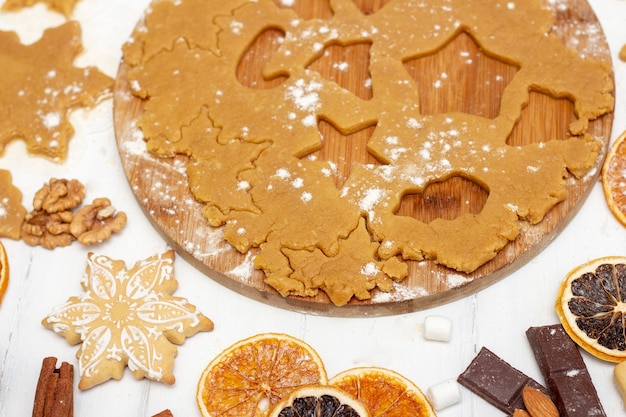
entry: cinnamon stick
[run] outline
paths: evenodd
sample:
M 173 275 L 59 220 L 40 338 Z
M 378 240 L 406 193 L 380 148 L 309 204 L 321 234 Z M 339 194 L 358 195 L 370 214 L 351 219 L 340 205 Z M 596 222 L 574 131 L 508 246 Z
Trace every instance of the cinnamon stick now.
M 32 417 L 44 417 L 44 409 L 46 402 L 46 398 L 48 390 L 48 381 L 54 372 L 56 365 L 56 358 L 52 357 L 43 358 L 43 361 L 36 389 L 33 410 Z
M 45 386 L 46 392 L 45 391 L 44 399 L 45 399 L 43 411 L 43 417 L 52 416 L 51 412 L 55 399 L 55 393 L 58 380 L 58 373 L 54 372 L 48 376 L 47 384 L 46 382 Z
M 57 359 L 54 357 L 47 357 L 43 359 L 39 378 L 36 389 L 32 415 L 32 417 L 73 417 L 73 365 L 66 362 L 62 363 L 59 369 L 56 368 Z
M 154 415 L 153 417 L 173 417 L 173 415 L 171 411 L 168 409 L 166 409 Z

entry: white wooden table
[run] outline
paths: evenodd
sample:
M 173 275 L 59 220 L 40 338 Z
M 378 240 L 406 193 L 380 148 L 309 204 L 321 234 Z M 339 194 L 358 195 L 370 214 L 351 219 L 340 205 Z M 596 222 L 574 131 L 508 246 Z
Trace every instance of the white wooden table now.
M 626 255 L 626 229 L 614 219 L 607 207 L 599 182 L 575 218 L 547 248 L 516 272 L 475 295 L 430 310 L 395 316 L 360 318 L 332 318 L 277 309 L 246 298 L 214 282 L 178 257 L 175 266 L 179 287 L 174 294 L 188 299 L 215 322 L 215 330 L 190 337 L 180 348 L 174 369 L 177 381 L 171 386 L 145 380 L 136 381 L 127 370 L 122 380 L 108 382 L 86 391 L 75 391 L 75 416 L 151 416 L 169 407 L 176 416 L 200 416 L 195 401 L 196 385 L 201 371 L 216 354 L 237 340 L 262 332 L 285 332 L 309 342 L 321 355 L 330 376 L 353 366 L 376 365 L 396 370 L 424 389 L 460 374 L 483 345 L 531 377 L 543 381 L 525 336 L 526 328 L 558 322 L 553 306 L 559 284 L 569 269 L 592 258 L 610 255 Z M 11 268 L 9 288 L 0 307 L 0 416 L 29 416 L 42 359 L 47 355 L 75 363 L 76 346 L 69 346 L 63 338 L 41 326 L 41 320 L 55 307 L 82 291 L 80 283 L 89 249 L 130 264 L 166 249 L 167 244 L 149 223 L 128 186 L 117 152 L 112 123 L 112 100 L 108 99 L 90 111 L 76 111 L 71 118 L 76 130 L 66 163 L 57 164 L 27 155 L 22 141 L 13 142 L 0 158 L 0 168 L 12 170 L 14 184 L 22 190 L 29 210 L 33 193 L 52 177 L 80 179 L 87 187 L 86 202 L 101 196 L 109 197 L 115 207 L 126 212 L 130 220 L 122 233 L 92 249 L 76 244 L 52 251 L 3 238 Z M 81 0 L 73 16 L 82 24 L 85 52 L 75 61 L 78 66 L 95 65 L 114 78 L 124 43 L 150 0 Z M 617 102 L 612 140 L 626 129 L 626 64 L 616 57 L 626 41 L 626 0 L 589 0 L 605 30 L 614 60 Z M 39 5 L 18 13 L 0 13 L 0 30 L 16 30 L 26 44 L 38 40 L 43 28 L 60 25 L 65 19 Z M 612 381 L 613 365 L 583 354 L 608 416 L 625 415 L 622 400 Z M 466 389 L 461 388 L 462 402 L 438 412 L 439 417 L 495 417 L 503 414 Z M 442 315 L 453 321 L 453 335 L 449 342 L 427 341 L 420 332 L 420 325 L 428 315 Z

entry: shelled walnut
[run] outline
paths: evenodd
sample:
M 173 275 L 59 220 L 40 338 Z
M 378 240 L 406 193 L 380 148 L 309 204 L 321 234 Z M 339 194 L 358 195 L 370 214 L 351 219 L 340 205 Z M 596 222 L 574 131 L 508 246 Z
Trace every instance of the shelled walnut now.
M 112 233 L 119 232 L 125 226 L 127 219 L 126 213 L 120 212 L 116 213 L 115 209 L 108 198 L 96 198 L 93 203 L 77 210 L 71 223 L 70 228 L 71 233 L 78 241 L 84 245 L 92 245 L 103 241 L 111 237 Z
M 62 211 L 71 210 L 77 207 L 81 204 L 85 194 L 85 188 L 83 184 L 76 180 L 59 179 L 53 178 L 39 190 L 35 194 L 33 200 L 33 206 L 35 210 L 42 210 L 48 213 L 54 213 Z
M 32 246 L 40 245 L 48 249 L 53 249 L 60 246 L 69 246 L 75 238 L 70 231 L 70 224 L 74 216 L 70 210 L 53 213 L 48 213 L 42 210 L 37 210 L 26 214 L 25 220 L 21 228 L 21 237 L 24 242 Z
M 34 210 L 27 214 L 21 228 L 21 238 L 28 244 L 33 246 L 40 245 L 48 249 L 53 249 L 60 246 L 69 246 L 75 239 L 84 245 L 92 245 L 110 238 L 112 234 L 121 231 L 126 224 L 127 218 L 125 213 L 116 211 L 108 198 L 97 198 L 89 205 L 79 208 L 85 196 L 86 191 L 84 185 L 77 180 L 57 179 L 53 178 L 39 190 L 35 194 L 33 200 Z

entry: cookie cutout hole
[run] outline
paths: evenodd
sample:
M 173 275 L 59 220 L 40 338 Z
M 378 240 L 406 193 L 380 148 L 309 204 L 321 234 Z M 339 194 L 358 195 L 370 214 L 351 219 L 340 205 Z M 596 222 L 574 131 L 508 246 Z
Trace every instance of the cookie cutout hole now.
M 453 220 L 464 214 L 479 214 L 485 205 L 489 195 L 488 191 L 478 184 L 468 179 L 458 176 L 453 176 L 441 182 L 436 182 L 428 185 L 422 193 L 408 194 L 403 197 L 396 215 L 412 217 L 424 223 L 429 223 L 436 219 Z
M 349 177 L 354 164 L 380 164 L 367 150 L 367 144 L 376 126 L 370 126 L 347 135 L 343 134 L 339 131 L 330 123 L 326 121 L 319 121 L 319 130 L 322 137 L 322 148 L 313 154 L 316 159 L 330 162 L 335 168 L 335 180 L 337 188 L 341 188 Z
M 461 32 L 436 53 L 405 61 L 404 65 L 408 72 L 415 81 L 418 87 L 421 113 L 429 115 L 453 112 L 460 112 L 487 118 L 494 118 L 498 116 L 500 110 L 501 100 L 505 89 L 518 71 L 518 67 L 511 65 L 487 55 L 470 35 L 465 32 Z
M 238 81 L 244 86 L 253 89 L 270 89 L 279 85 L 288 78 L 285 76 L 280 76 L 269 79 L 265 79 L 262 73 L 263 69 L 280 46 L 284 38 L 285 34 L 281 30 L 275 29 L 267 29 L 258 35 L 244 54 L 238 64 L 236 73 Z
M 545 142 L 556 139 L 566 139 L 570 137 L 569 129 L 569 125 L 576 120 L 573 103 L 567 99 L 556 99 L 548 95 L 535 91 L 531 91 L 529 95 L 529 99 L 528 103 L 522 110 L 520 119 L 515 126 L 507 139 L 507 144 L 513 146 L 522 146 L 536 143 Z M 543 123 L 544 120 L 549 120 L 549 123 Z
M 351 92 L 363 100 L 368 100 L 372 98 L 371 77 L 369 72 L 371 43 L 356 43 L 356 44 L 344 46 L 340 45 L 330 45 L 325 48 L 321 56 L 308 66 L 309 69 L 316 71 L 323 77 L 336 83 L 343 88 Z

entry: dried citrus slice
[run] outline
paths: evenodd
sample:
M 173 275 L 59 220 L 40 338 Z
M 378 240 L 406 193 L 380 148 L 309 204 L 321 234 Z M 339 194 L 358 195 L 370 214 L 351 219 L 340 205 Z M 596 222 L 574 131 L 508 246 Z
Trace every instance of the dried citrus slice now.
M 608 205 L 611 211 L 614 215 L 622 224 L 626 225 L 626 131 L 619 136 L 611 147 L 603 165 L 601 177 L 602 181 L 604 194 Z
M 201 375 L 197 391 L 197 403 L 203 417 L 240 417 L 265 416 L 269 409 L 297 388 L 307 385 L 327 384 L 327 375 L 321 358 L 313 348 L 301 340 L 285 334 L 268 333 L 254 336 L 240 341 L 227 348 L 211 361 Z
M 591 260 L 575 268 L 569 272 L 560 287 L 555 306 L 558 315 L 565 330 L 576 343 L 593 355 L 601 359 L 614 362 L 619 362 L 626 359 L 626 330 L 624 326 L 626 322 L 626 257 L 618 256 L 612 256 Z
M 7 254 L 5 249 L 2 243 L 0 241 L 0 302 L 1 302 L 4 294 L 8 285 L 9 275 L 9 267 Z
M 317 386 L 308 386 L 302 387 L 292 392 L 286 397 L 274 406 L 268 417 L 290 417 L 313 416 L 346 417 L 371 417 L 365 405 L 341 389 L 326 385 L 319 385 Z
M 436 416 L 435 412 L 424 394 L 414 383 L 398 373 L 384 368 L 374 367 L 358 367 L 341 372 L 330 380 L 329 384 L 337 387 L 347 392 L 365 404 L 372 417 L 410 416 L 415 417 L 432 417 Z

